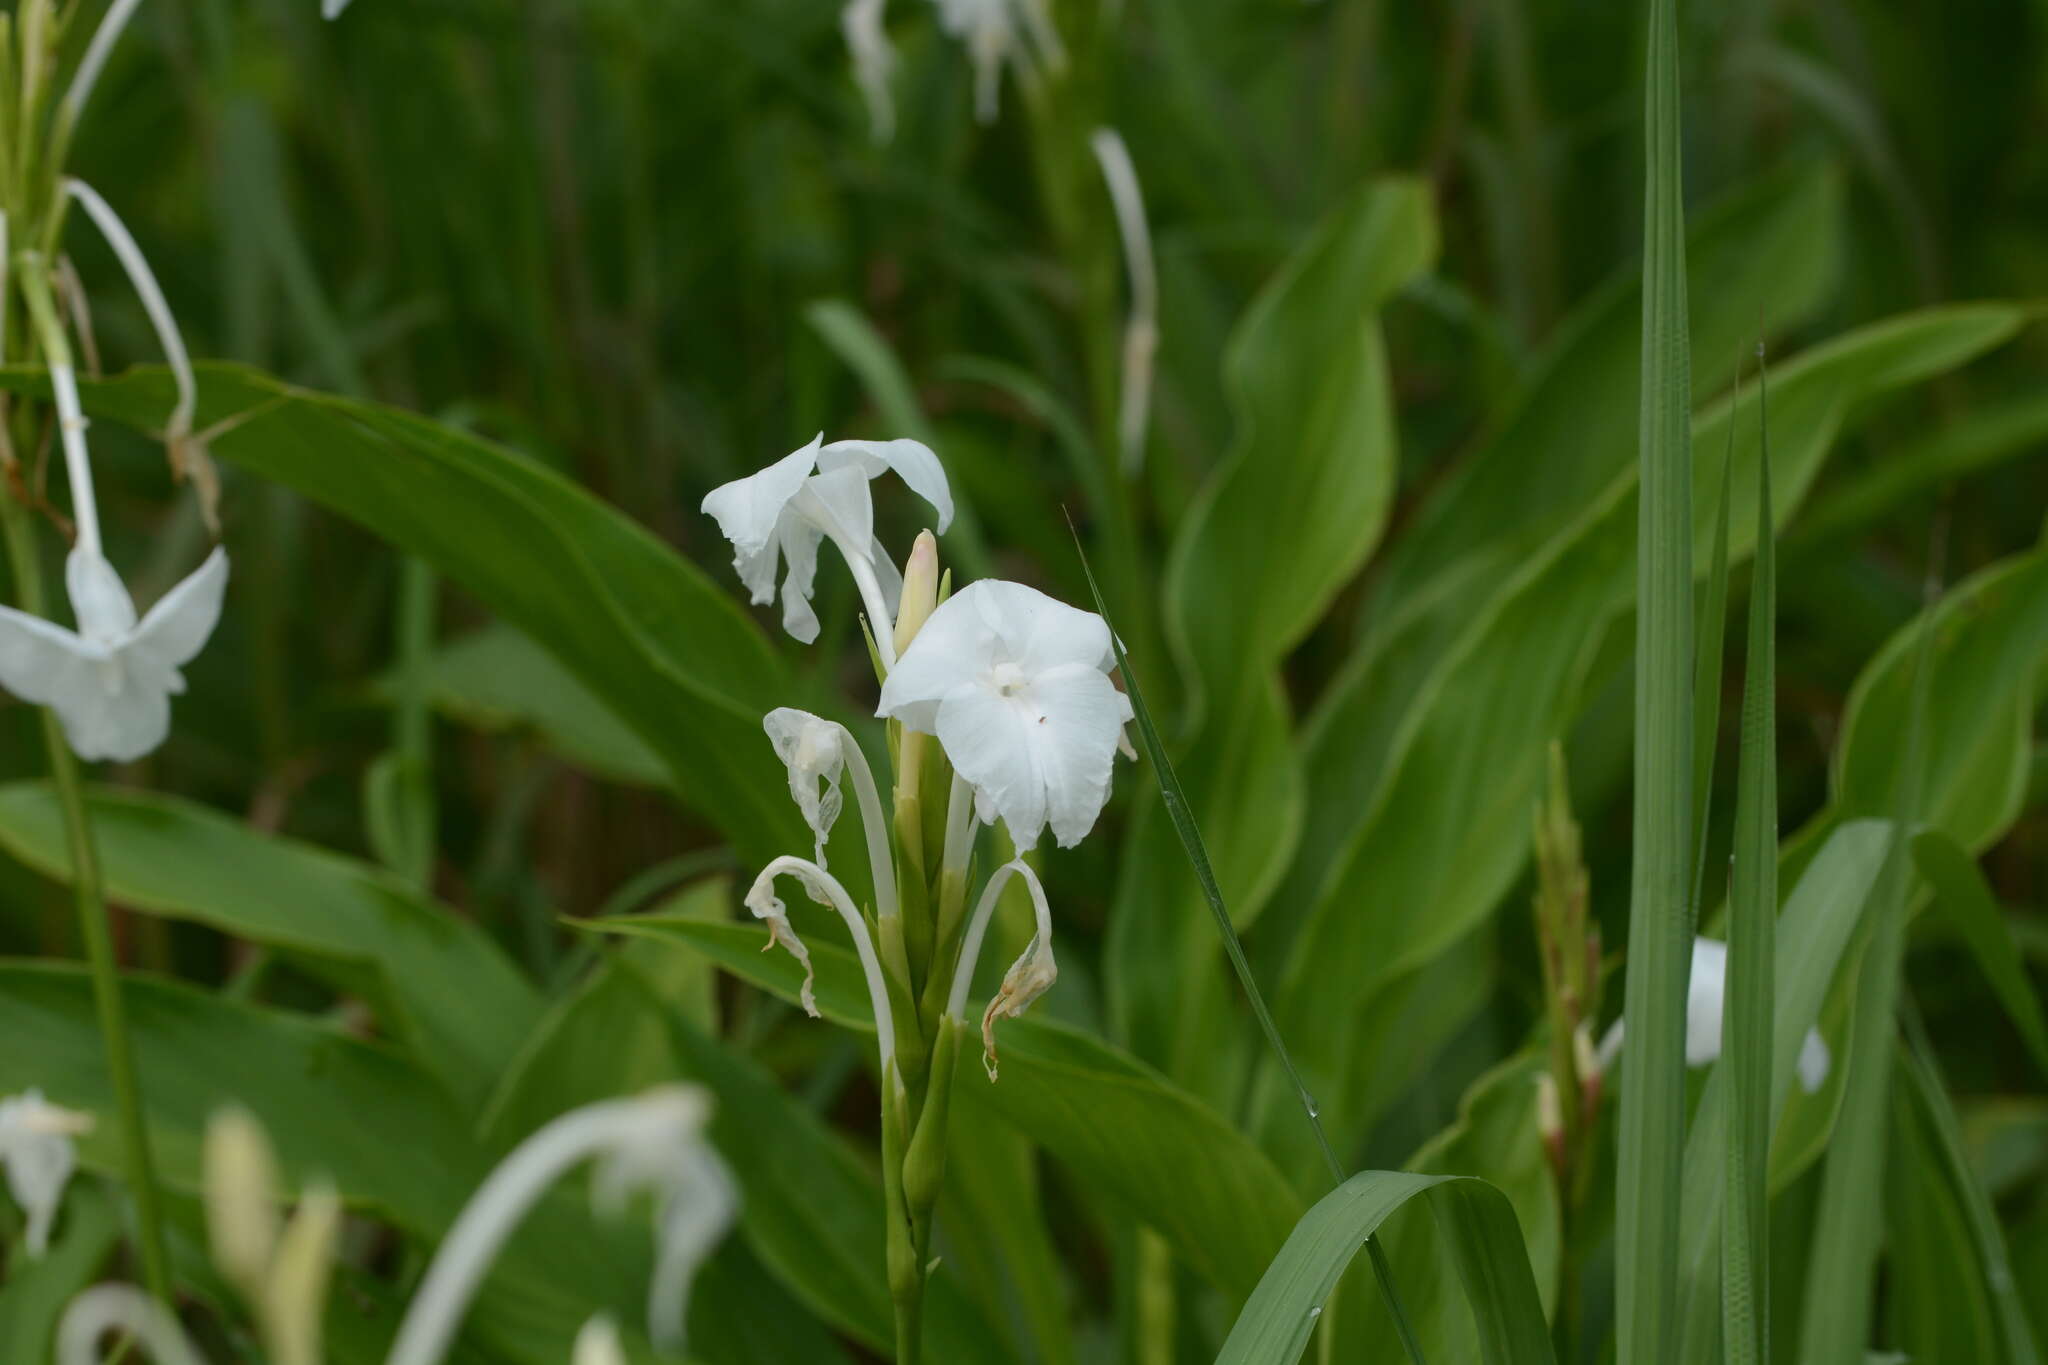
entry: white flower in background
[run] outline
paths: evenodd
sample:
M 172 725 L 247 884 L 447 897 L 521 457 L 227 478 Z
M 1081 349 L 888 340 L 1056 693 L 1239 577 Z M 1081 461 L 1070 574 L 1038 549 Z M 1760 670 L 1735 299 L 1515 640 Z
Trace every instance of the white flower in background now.
M 1038 60 L 1055 72 L 1065 67 L 1065 53 L 1044 0 L 935 0 L 942 29 L 965 43 L 976 70 L 976 116 L 986 124 L 997 116 L 1002 65 L 1012 59 L 1027 73 L 1034 70 L 1034 56 L 1018 38 L 1019 25 L 1029 32 Z
M 734 566 L 757 606 L 773 601 L 778 571 L 787 563 L 781 591 L 785 629 L 806 644 L 816 639 L 820 625 L 810 605 L 820 540 L 829 537 L 845 558 L 869 612 L 871 628 L 885 667 L 894 665 L 892 628 L 901 581 L 893 562 L 874 537 L 870 481 L 890 469 L 935 509 L 940 533 L 950 527 L 954 505 L 944 471 L 932 450 L 914 440 L 823 442 L 821 437 L 755 474 L 723 485 L 706 494 L 701 510 L 715 518 L 735 549 Z
M 1719 1058 L 1722 1043 L 1727 944 L 1698 936 L 1694 941 L 1687 1005 L 1686 1060 L 1693 1067 L 1707 1066 Z M 1803 1039 L 1796 1066 L 1799 1083 L 1806 1094 L 1816 1093 L 1824 1082 L 1831 1065 L 1831 1054 L 1818 1028 L 1811 1028 Z M 1623 1043 L 1625 1020 L 1617 1019 L 1601 1040 L 1597 1060 L 1602 1071 L 1611 1069 Z
M 27 1218 L 25 1244 L 29 1257 L 37 1260 L 45 1253 L 56 1214 L 76 1163 L 73 1138 L 91 1130 L 93 1118 L 46 1102 L 39 1089 L 33 1089 L 0 1101 L 0 1164 L 4 1164 L 10 1193 Z
M 853 64 L 855 77 L 867 104 L 874 138 L 878 143 L 890 141 L 894 130 L 894 109 L 888 83 L 896 61 L 883 25 L 886 0 L 847 0 L 840 14 L 840 24 Z
M 321 6 L 323 18 L 330 21 L 337 19 L 349 5 L 352 0 L 322 0 Z
M 186 691 L 181 668 L 200 652 L 218 621 L 228 574 L 227 556 L 218 546 L 199 569 L 175 586 L 141 619 L 112 565 L 82 536 L 67 560 L 67 586 L 78 628 L 74 631 L 12 608 L 0 607 L 0 688 L 56 711 L 72 749 L 86 760 L 131 761 L 156 749 L 169 734 L 170 698 Z
M 433 1365 L 442 1358 L 493 1258 L 523 1217 L 565 1171 L 585 1160 L 595 1161 L 594 1198 L 599 1205 L 615 1207 L 635 1192 L 650 1192 L 661 1202 L 656 1220 L 657 1264 L 649 1301 L 649 1329 L 658 1346 L 670 1347 L 680 1343 L 689 1282 L 702 1257 L 730 1225 L 738 1206 L 732 1179 L 703 1139 L 710 1105 L 701 1089 L 670 1084 L 631 1098 L 602 1101 L 562 1114 L 525 1140 L 485 1180 L 445 1237 L 400 1326 L 386 1365 Z M 581 1365 L 584 1336 L 579 1336 L 577 1360 Z
M 261 1123 L 245 1111 L 233 1107 L 217 1111 L 209 1121 L 202 1148 L 204 1209 L 213 1261 L 253 1311 L 267 1359 L 278 1365 L 320 1365 L 325 1310 L 342 1220 L 341 1198 L 330 1182 L 311 1182 L 288 1220 L 281 1218 L 276 1195 L 282 1182 L 273 1150 Z
M 55 1355 L 57 1365 L 101 1365 L 100 1341 L 113 1332 L 140 1343 L 153 1365 L 203 1365 L 203 1361 L 170 1311 L 140 1288 L 122 1283 L 103 1283 L 79 1293 L 69 1302 L 57 1329 Z
M 1122 469 L 1128 476 L 1141 468 L 1149 419 L 1155 357 L 1158 345 L 1158 287 L 1148 220 L 1141 189 L 1127 146 L 1116 129 L 1097 128 L 1090 140 L 1112 201 L 1124 249 L 1129 280 L 1130 302 L 1121 360 L 1119 427 Z
M 579 1332 L 574 1346 L 571 1365 L 626 1365 L 626 1358 L 616 1326 L 608 1316 L 599 1314 L 588 1320 Z
M 1012 877 L 1022 878 L 1032 900 L 1036 920 L 1034 937 L 1010 968 L 983 1014 L 984 1064 L 991 1081 L 997 1080 L 997 1054 L 993 1029 L 998 1018 L 1018 1018 L 1057 981 L 1057 970 L 1051 947 L 1052 927 L 1048 901 L 1036 873 L 1019 858 L 1004 865 L 991 874 L 969 923 L 949 995 L 948 1015 L 957 1021 L 963 1019 L 968 994 L 986 930 L 1006 882 Z
M 900 720 L 910 730 L 936 735 L 959 776 L 973 786 L 982 820 L 1003 819 L 1019 849 L 1032 848 L 1048 823 L 1061 847 L 1071 847 L 1090 831 L 1108 797 L 1113 763 L 1133 709 L 1108 676 L 1115 665 L 1110 633 L 1101 616 L 1069 606 L 1027 586 L 997 579 L 973 583 L 937 607 L 884 681 L 877 715 Z

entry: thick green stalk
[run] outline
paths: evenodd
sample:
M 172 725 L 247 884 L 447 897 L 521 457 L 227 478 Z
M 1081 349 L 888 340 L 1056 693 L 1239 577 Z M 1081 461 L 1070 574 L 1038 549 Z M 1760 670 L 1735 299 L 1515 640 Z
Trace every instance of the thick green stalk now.
M 1774 703 L 1775 685 L 1774 639 L 1776 580 L 1767 426 L 1761 382 L 1757 537 L 1748 637 L 1724 1001 L 1722 1064 L 1728 1075 L 1730 1106 L 1726 1135 L 1727 1197 L 1723 1234 L 1723 1339 L 1727 1365 L 1767 1365 L 1770 1355 L 1768 1176 L 1773 1072 L 1778 849 Z
M 1675 1352 L 1681 1171 L 1685 1131 L 1685 1026 L 1692 929 L 1693 611 L 1689 360 L 1681 185 L 1676 0 L 1652 0 L 1647 58 L 1645 231 L 1642 317 L 1637 665 L 1632 879 L 1617 1187 L 1617 1359 L 1632 1363 L 1670 1360 Z
M 149 1136 L 119 982 L 98 860 L 77 766 L 54 712 L 44 709 L 43 720 L 47 757 L 66 827 L 76 905 L 93 984 L 96 1007 L 121 1134 L 124 1168 L 136 1211 L 139 1248 L 144 1281 L 152 1295 L 166 1304 L 172 1302 L 158 1190 L 154 1175 Z M 41 615 L 42 597 L 26 511 L 0 491 L 0 519 L 22 609 Z

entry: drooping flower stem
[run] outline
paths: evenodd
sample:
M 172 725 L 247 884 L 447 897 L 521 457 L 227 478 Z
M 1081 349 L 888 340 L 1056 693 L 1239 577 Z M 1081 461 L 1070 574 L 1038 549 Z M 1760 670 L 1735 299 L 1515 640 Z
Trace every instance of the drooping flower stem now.
M 43 711 L 46 753 L 65 824 L 79 924 L 93 982 L 95 1001 L 122 1138 L 124 1167 L 135 1207 L 144 1283 L 159 1301 L 171 1302 L 161 1214 L 147 1126 L 120 988 L 97 854 L 76 761 L 53 710 Z M 76 394 L 59 378 L 58 360 L 64 361 L 63 380 L 69 380 L 68 350 L 50 298 L 40 258 L 25 254 L 19 265 L 19 281 L 58 392 L 75 408 Z M 39 616 L 45 607 L 27 512 L 14 499 L 0 495 L 0 519 L 20 607 Z M 67 430 L 81 453 L 73 469 L 74 495 L 82 535 L 88 523 L 97 544 L 97 518 L 92 512 L 89 469 L 82 469 L 82 431 Z M 60 422 L 83 420 L 60 409 Z

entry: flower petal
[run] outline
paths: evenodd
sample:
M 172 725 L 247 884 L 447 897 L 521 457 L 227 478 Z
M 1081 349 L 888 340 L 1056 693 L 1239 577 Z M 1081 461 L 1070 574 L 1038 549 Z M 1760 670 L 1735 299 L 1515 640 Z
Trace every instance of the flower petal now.
M 818 552 L 823 533 L 808 521 L 793 513 L 785 514 L 778 538 L 782 555 L 788 566 L 782 587 L 783 625 L 791 636 L 806 644 L 816 641 L 821 624 L 810 604 L 814 589 Z M 773 566 L 771 558 L 769 582 L 772 590 Z M 765 594 L 755 600 L 764 604 L 769 598 Z
M 180 668 L 200 652 L 219 620 L 230 567 L 224 549 L 216 547 L 203 564 L 162 597 L 143 618 L 126 648 L 170 670 Z
M 772 709 L 764 718 L 763 727 L 779 759 L 788 767 L 791 793 L 815 838 L 816 862 L 824 868 L 826 841 L 844 805 L 840 782 L 845 765 L 841 727 L 836 724 L 797 708 Z
M 831 537 L 844 553 L 866 557 L 874 540 L 872 499 L 868 480 L 858 468 L 845 467 L 808 478 L 791 502 L 791 509 Z
M 947 694 L 937 709 L 936 734 L 958 773 L 976 789 L 979 800 L 1003 820 L 1020 852 L 1035 845 L 1047 819 L 1047 792 L 1041 757 L 1039 713 L 978 683 L 968 683 Z
M 1686 1060 L 1689 1066 L 1703 1066 L 1717 1059 L 1721 1051 L 1723 1000 L 1725 986 L 1726 944 L 1710 939 L 1696 937 L 1693 947 L 1687 1014 Z
M 1003 643 L 1009 658 L 1031 675 L 1065 664 L 1080 664 L 1103 672 L 1114 659 L 1107 626 L 1099 615 L 1070 606 L 1028 585 L 1000 580 L 983 580 L 967 587 L 950 601 L 966 601 Z
M 936 530 L 943 534 L 949 528 L 954 516 L 954 505 L 947 476 L 936 454 L 923 443 L 909 438 L 886 441 L 843 440 L 822 447 L 817 462 L 821 474 L 848 467 L 859 467 L 870 480 L 892 469 L 912 491 L 925 499 L 938 515 Z
M 962 590 L 932 613 L 884 681 L 876 715 L 900 720 L 913 731 L 936 734 L 939 705 L 949 693 L 988 674 L 999 660 L 1000 640 L 972 604 L 981 582 Z
M 750 476 L 728 482 L 705 495 L 700 509 L 715 518 L 740 558 L 753 558 L 771 543 L 784 509 L 812 472 L 822 440 L 822 432 L 807 445 Z
M 1040 714 L 1031 729 L 1045 786 L 1048 817 L 1061 847 L 1073 847 L 1091 830 L 1108 798 L 1114 762 L 1124 723 L 1132 717 L 1128 700 L 1103 673 L 1086 665 L 1064 665 L 1034 677 L 1028 695 Z
M 71 551 L 66 564 L 66 583 L 80 635 L 89 640 L 111 642 L 135 629 L 137 618 L 133 602 L 118 574 L 103 556 L 81 544 Z

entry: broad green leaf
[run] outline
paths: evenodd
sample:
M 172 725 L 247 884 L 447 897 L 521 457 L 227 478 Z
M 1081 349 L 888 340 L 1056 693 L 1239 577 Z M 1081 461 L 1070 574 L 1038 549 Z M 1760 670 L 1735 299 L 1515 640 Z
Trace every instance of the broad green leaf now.
M 451 719 L 484 731 L 523 729 L 536 733 L 549 747 L 579 767 L 601 777 L 638 786 L 659 787 L 668 782 L 663 760 L 560 662 L 526 636 L 503 625 L 489 625 L 443 644 L 434 653 L 428 675 L 432 704 Z M 396 688 L 389 678 L 378 683 L 379 694 L 389 700 Z
M 1472 1083 L 1460 1100 L 1457 1121 L 1426 1143 L 1402 1165 L 1405 1171 L 1481 1178 L 1505 1196 L 1517 1219 L 1526 1259 L 1546 1315 L 1556 1306 L 1563 1230 L 1555 1177 L 1537 1123 L 1536 1076 L 1544 1068 L 1540 1056 L 1524 1053 L 1503 1062 Z M 1428 1360 L 1477 1359 L 1482 1347 L 1460 1281 L 1457 1252 L 1436 1220 L 1405 1212 L 1388 1224 L 1386 1239 L 1396 1260 L 1403 1300 Z M 1337 1359 L 1394 1359 L 1399 1346 L 1384 1308 L 1362 1276 L 1355 1272 L 1337 1316 Z
M 90 792 L 88 802 L 109 898 L 154 914 L 201 923 L 285 953 L 342 991 L 364 991 L 386 1016 L 387 1028 L 459 1095 L 479 1101 L 540 1016 L 541 1000 L 498 946 L 476 926 L 373 866 L 287 839 L 265 835 L 203 807 L 166 796 L 101 789 Z M 55 793 L 39 782 L 0 786 L 0 847 L 51 878 L 68 881 L 71 865 Z
M 1379 786 L 1388 753 L 1418 693 L 1468 620 L 1517 566 L 1570 524 L 1634 461 L 1640 370 L 1641 271 L 1632 267 L 1619 272 L 1561 327 L 1521 397 L 1468 460 L 1428 494 L 1412 525 L 1389 546 L 1360 620 L 1366 637 L 1310 715 L 1304 742 L 1308 805 L 1300 851 L 1276 904 L 1310 902 Z M 1834 173 L 1809 169 L 1760 181 L 1694 218 L 1686 243 L 1696 402 L 1723 388 L 1754 341 L 1760 310 L 1774 326 L 1791 326 L 1831 292 L 1840 235 L 1841 187 Z
M 682 799 L 726 833 L 743 858 L 759 863 L 799 843 L 802 830 L 777 765 L 764 761 L 758 718 L 791 698 L 784 667 L 741 607 L 737 584 L 715 582 L 632 520 L 550 470 L 486 441 L 392 408 L 305 391 L 240 366 L 200 365 L 199 427 L 226 424 L 210 443 L 215 457 L 305 494 L 436 567 L 554 655 L 658 754 Z M 89 415 L 153 431 L 171 404 L 168 377 L 149 368 L 83 387 Z M 41 377 L 16 370 L 0 377 L 11 388 L 37 390 Z
M 1775 937 L 1771 1078 L 1771 1116 L 1773 1127 L 1793 1088 L 1799 1051 L 1807 1033 L 1819 1020 L 1830 986 L 1865 921 L 1865 912 L 1891 842 L 1888 823 L 1861 819 L 1839 825 L 1800 874 L 1779 915 Z M 1729 1078 L 1718 1065 L 1709 1075 L 1688 1134 L 1679 1264 L 1686 1361 L 1718 1361 L 1717 1338 L 1721 1309 L 1720 1231 L 1729 1175 L 1723 1154 L 1730 1109 Z
M 1387 521 L 1398 463 L 1390 380 L 1377 314 L 1387 298 L 1434 259 L 1435 219 L 1422 184 L 1395 180 L 1369 182 L 1337 210 L 1262 291 L 1233 335 L 1223 370 L 1237 425 L 1232 454 L 1206 484 L 1175 542 L 1165 585 L 1164 621 L 1191 698 L 1185 725 L 1173 739 L 1193 817 L 1207 832 L 1212 863 L 1231 913 L 1240 925 L 1255 919 L 1288 859 L 1301 815 L 1301 785 L 1279 665 L 1371 553 Z M 1187 1021 L 1228 1021 L 1219 972 L 1151 971 L 1152 964 L 1214 960 L 1194 936 L 1206 936 L 1197 886 L 1157 871 L 1177 864 L 1177 834 L 1163 810 L 1147 805 L 1129 836 L 1113 931 L 1109 990 L 1120 1031 L 1137 1051 L 1214 1098 L 1229 1076 L 1197 1061 L 1225 1044 Z M 1214 1005 L 1191 1005 L 1185 996 L 1203 989 Z
M 1269 1161 L 1222 1119 L 1136 1060 L 1066 1026 L 1023 1019 L 997 1025 L 1000 1078 L 994 1085 L 979 1077 L 979 1061 L 963 1058 L 954 1103 L 988 1106 L 1079 1176 L 1169 1238 L 1187 1262 L 1229 1295 L 1249 1294 L 1301 1205 Z M 635 916 L 583 924 L 607 932 L 659 935 L 688 943 L 737 976 L 788 1001 L 798 1000 L 803 970 L 784 953 L 762 954 L 762 932 L 751 926 Z M 808 946 L 816 972 L 815 998 L 824 1017 L 844 1027 L 872 1031 L 865 981 L 851 951 L 813 941 Z
M 1356 1021 L 1374 993 L 1470 931 L 1508 890 L 1522 865 L 1547 742 L 1567 730 L 1584 703 L 1583 680 L 1606 634 L 1632 602 L 1637 509 L 1632 476 L 1625 474 L 1601 501 L 1504 584 L 1487 607 L 1464 623 L 1458 645 L 1440 661 L 1396 742 L 1384 787 L 1359 820 L 1357 834 L 1317 896 L 1290 953 L 1274 1007 L 1315 1092 L 1342 1133 L 1355 1122 L 1351 1107 L 1382 1041 L 1361 1036 Z M 2016 308 L 1986 305 L 1924 311 L 1855 332 L 1777 369 L 1772 382 L 1772 507 L 1781 528 L 1793 513 L 1857 401 L 1963 361 L 2013 334 L 2023 316 Z M 1712 548 L 1712 495 L 1733 409 L 1723 402 L 1695 423 L 1696 546 Z M 1754 548 L 1758 449 L 1754 430 L 1737 425 L 1730 505 L 1731 563 L 1747 558 Z M 1271 1151 L 1293 1142 L 1271 1085 L 1258 1130 Z M 1301 1169 L 1299 1143 L 1286 1169 Z M 1996 751 L 2010 765 L 2011 748 Z
M 1954 839 L 1939 829 L 1927 829 L 1915 836 L 1912 847 L 1915 863 L 1934 891 L 1935 901 L 1969 949 L 2044 1076 L 2048 1076 L 2048 1023 L 1994 895 L 1972 856 Z
M 1218 1358 L 1218 1365 L 1290 1365 L 1300 1359 L 1319 1318 L 1351 1259 L 1387 1218 L 1409 1200 L 1423 1196 L 1455 1260 L 1478 1331 L 1477 1359 L 1492 1365 L 1537 1365 L 1554 1360 L 1549 1334 L 1512 1206 L 1496 1187 L 1468 1177 L 1369 1171 L 1356 1174 L 1305 1213 L 1245 1306 Z

